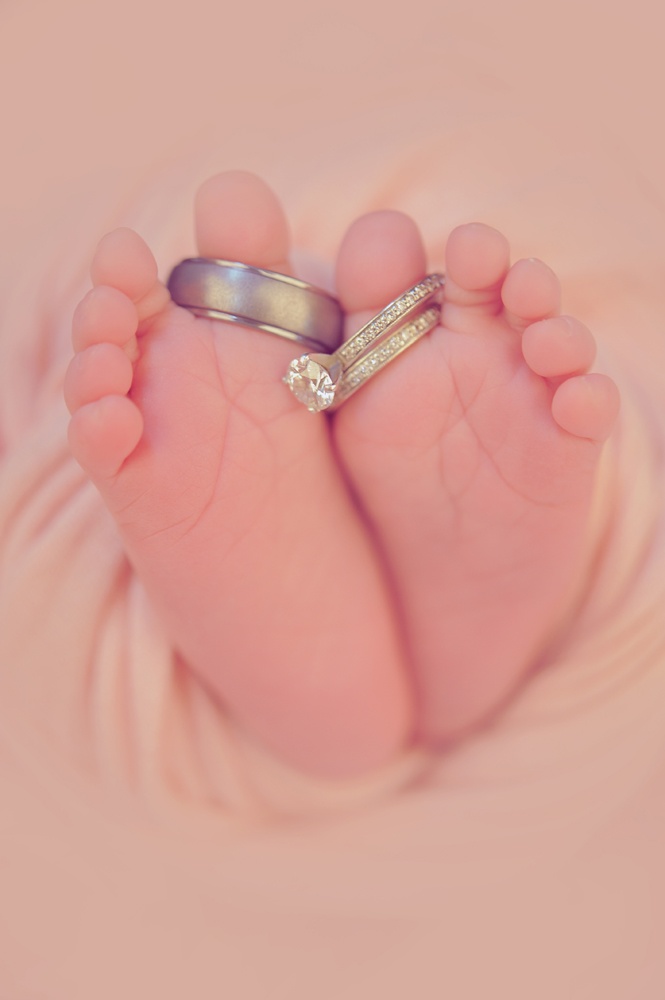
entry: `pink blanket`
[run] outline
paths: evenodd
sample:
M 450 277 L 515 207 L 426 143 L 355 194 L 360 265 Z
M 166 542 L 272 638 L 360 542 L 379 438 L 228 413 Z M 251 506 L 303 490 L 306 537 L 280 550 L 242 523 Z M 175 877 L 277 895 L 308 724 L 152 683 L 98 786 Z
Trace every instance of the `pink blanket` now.
M 459 9 L 392 12 L 367 3 L 316 15 L 303 2 L 243 12 L 197 0 L 173 14 L 147 1 L 104 6 L 71 0 L 0 5 L 0 91 L 7 106 L 3 165 L 0 333 L 0 995 L 6 1000 L 114 1000 L 118 997 L 356 1000 L 414 997 L 657 1000 L 665 988 L 665 962 L 659 930 L 665 919 L 665 662 L 663 468 L 665 364 L 661 147 L 646 111 L 656 104 L 648 29 L 631 57 L 635 11 L 620 24 L 605 20 L 606 43 L 620 40 L 633 68 L 610 78 L 606 44 L 587 54 L 598 23 L 591 3 L 572 17 L 487 5 L 482 20 Z M 329 268 L 342 231 L 359 212 L 389 206 L 412 213 L 424 230 L 433 265 L 440 265 L 447 232 L 460 222 L 480 219 L 505 230 L 517 254 L 545 258 L 563 277 L 565 308 L 591 324 L 627 392 L 625 440 L 631 459 L 622 494 L 622 530 L 611 539 L 595 597 L 556 666 L 537 677 L 491 731 L 440 759 L 414 752 L 383 773 L 339 787 L 314 783 L 261 755 L 178 666 L 129 567 L 101 502 L 67 452 L 62 391 L 72 308 L 87 287 L 87 264 L 97 239 L 113 225 L 133 225 L 152 245 L 163 271 L 192 251 L 190 209 L 192 190 L 211 171 L 236 165 L 260 171 L 283 197 L 293 220 L 300 272 L 309 277 Z M 650 410 L 647 435 L 633 417 L 635 399 Z

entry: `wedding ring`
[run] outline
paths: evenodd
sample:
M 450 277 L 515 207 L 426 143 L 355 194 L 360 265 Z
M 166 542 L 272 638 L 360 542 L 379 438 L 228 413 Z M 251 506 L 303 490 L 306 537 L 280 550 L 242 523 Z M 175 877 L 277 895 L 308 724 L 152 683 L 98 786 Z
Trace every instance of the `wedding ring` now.
M 423 308 L 444 285 L 444 276 L 433 273 L 393 301 L 332 354 L 306 354 L 291 362 L 284 380 L 298 400 L 312 412 L 335 408 L 355 392 L 387 364 L 437 325 L 440 314 L 440 305 Z
M 417 318 L 402 326 L 394 333 L 380 341 L 380 343 L 361 356 L 355 363 L 342 371 L 331 408 L 334 409 L 365 384 L 369 379 L 410 346 L 438 325 L 440 318 L 440 306 L 436 305 L 425 310 Z
M 250 326 L 302 344 L 316 350 L 333 351 L 340 342 L 343 328 L 343 312 L 338 300 L 325 291 L 291 276 L 231 261 L 202 258 L 192 258 L 181 261 L 172 271 L 168 280 L 168 288 L 174 302 L 198 315 Z

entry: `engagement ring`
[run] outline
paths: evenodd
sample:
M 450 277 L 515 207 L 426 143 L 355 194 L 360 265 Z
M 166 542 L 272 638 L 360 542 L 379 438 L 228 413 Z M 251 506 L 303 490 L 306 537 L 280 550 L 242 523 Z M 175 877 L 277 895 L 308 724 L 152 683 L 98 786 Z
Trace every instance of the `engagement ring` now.
M 423 310 L 423 306 L 437 294 L 444 284 L 444 276 L 433 273 L 393 301 L 332 354 L 306 354 L 291 362 L 284 380 L 297 399 L 312 412 L 335 408 L 355 392 L 387 364 L 437 325 L 441 307 L 437 304 Z

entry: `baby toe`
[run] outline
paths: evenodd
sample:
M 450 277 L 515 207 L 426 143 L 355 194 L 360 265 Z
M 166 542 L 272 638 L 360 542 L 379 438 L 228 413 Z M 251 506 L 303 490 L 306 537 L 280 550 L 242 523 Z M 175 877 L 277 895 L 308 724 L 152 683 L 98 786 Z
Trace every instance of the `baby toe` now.
M 132 364 L 125 352 L 117 346 L 109 343 L 100 343 L 91 346 L 74 357 L 67 371 L 64 384 L 64 394 L 66 404 L 71 414 L 85 405 L 108 395 L 126 395 L 132 385 L 133 369 Z
M 336 285 L 338 294 L 346 312 L 351 314 L 381 309 L 424 276 L 426 269 L 426 253 L 418 227 L 410 217 L 398 211 L 384 210 L 366 214 L 357 219 L 348 229 L 341 244 L 336 265 Z
M 530 368 L 537 374 L 547 378 L 553 378 L 587 372 L 595 360 L 596 350 L 595 339 L 587 327 L 574 317 L 561 316 L 538 321 L 528 326 L 524 332 L 522 342 L 523 356 Z
M 125 348 L 130 355 L 135 344 L 135 336 L 138 325 L 138 316 L 136 307 L 127 295 L 115 288 L 104 285 L 91 289 L 75 309 L 72 322 L 72 343 L 75 351 L 82 351 L 94 344 L 107 343 Z
M 233 170 L 214 175 L 200 186 L 195 199 L 195 227 L 197 244 L 200 256 L 235 261 L 284 273 L 289 271 L 290 231 L 286 215 L 275 193 L 261 178 L 247 171 Z
M 446 248 L 446 289 L 443 311 L 443 324 L 456 330 L 463 323 L 465 315 L 473 320 L 480 315 L 496 315 L 501 309 L 501 287 L 509 267 L 509 244 L 504 235 L 492 227 L 479 223 L 473 223 L 460 226 L 453 230 L 448 238 Z
M 145 321 L 157 315 L 168 305 L 170 298 L 166 289 L 159 280 L 157 264 L 151 251 L 143 239 L 131 229 L 120 228 L 104 236 L 98 246 L 91 265 L 91 275 L 94 286 L 107 285 L 123 293 L 135 304 L 140 321 Z
M 397 211 L 377 211 L 361 216 L 350 226 L 341 243 L 336 268 L 337 293 L 347 314 L 346 335 L 351 338 L 374 314 L 424 278 L 427 266 L 425 247 L 417 225 L 409 216 Z M 413 344 L 400 362 L 389 364 L 377 377 L 372 379 L 335 414 L 334 424 L 338 447 L 346 465 L 355 464 L 358 439 L 381 441 L 389 440 L 396 422 L 403 431 L 406 410 L 413 400 L 411 362 L 420 352 L 423 344 Z
M 593 373 L 573 377 L 563 382 L 557 389 L 552 400 L 552 415 L 561 428 L 578 437 L 600 442 L 608 440 L 620 411 L 620 396 L 618 388 L 612 379 L 602 374 Z
M 289 261 L 290 233 L 287 219 L 278 197 L 261 178 L 247 171 L 233 170 L 213 176 L 199 187 L 195 200 L 195 224 L 197 247 L 201 257 L 220 261 L 235 262 L 289 276 L 292 272 Z M 297 412 L 301 409 L 285 390 L 281 380 L 287 364 L 297 349 L 288 337 L 271 334 L 254 326 L 252 319 L 254 304 L 251 294 L 240 311 L 249 322 L 217 323 L 215 342 L 226 377 L 244 386 L 245 402 L 266 420 L 269 413 L 277 415 L 288 405 Z M 274 327 L 283 328 L 282 321 L 277 321 Z
M 522 330 L 536 321 L 556 315 L 560 310 L 561 289 L 558 277 L 548 266 L 541 261 L 532 258 L 518 261 L 510 269 L 503 284 L 501 295 L 507 320 L 516 330 Z
M 126 458 L 135 450 L 143 431 L 143 419 L 136 405 L 125 396 L 109 395 L 80 407 L 71 418 L 68 431 L 69 444 L 75 458 L 91 479 L 99 485 L 117 474 Z
M 104 236 L 98 245 L 91 266 L 91 274 L 94 286 L 108 285 L 121 291 L 133 301 L 137 301 L 145 295 L 158 280 L 157 264 L 151 251 L 143 239 L 132 230 L 124 227 L 115 230 Z

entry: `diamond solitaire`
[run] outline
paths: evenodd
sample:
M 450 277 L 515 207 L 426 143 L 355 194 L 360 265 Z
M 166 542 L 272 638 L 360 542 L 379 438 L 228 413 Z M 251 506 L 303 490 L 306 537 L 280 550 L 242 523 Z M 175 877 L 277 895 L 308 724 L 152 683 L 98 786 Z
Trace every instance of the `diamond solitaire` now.
M 341 372 L 341 366 L 332 356 L 324 355 L 305 355 L 291 362 L 284 380 L 298 400 L 305 405 L 310 412 L 319 412 L 331 406 L 334 400 L 336 384 Z

